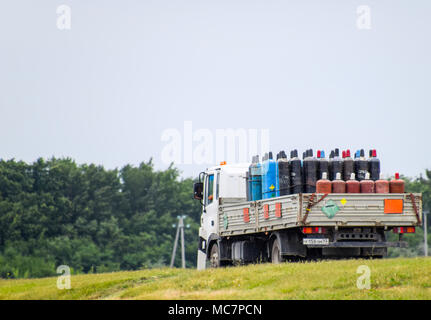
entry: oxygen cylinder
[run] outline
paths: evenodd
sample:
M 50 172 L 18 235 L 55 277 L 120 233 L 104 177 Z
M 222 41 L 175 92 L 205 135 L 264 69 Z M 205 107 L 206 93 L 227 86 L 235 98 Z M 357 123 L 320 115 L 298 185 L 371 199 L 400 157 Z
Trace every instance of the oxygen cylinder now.
M 361 181 L 360 182 L 360 187 L 361 193 L 375 193 L 375 185 L 374 181 L 370 180 L 370 176 L 369 172 L 366 172 L 365 177 L 366 178 Z
M 259 157 L 258 155 L 254 157 L 254 162 L 252 167 L 251 168 L 251 180 L 252 178 L 251 187 L 251 199 L 254 201 L 262 199 L 262 180 L 261 165 L 259 161 Z
M 383 174 L 380 174 L 380 179 L 375 182 L 375 192 L 378 193 L 389 193 L 390 191 L 389 181 L 384 179 L 383 178 Z
M 255 161 L 255 157 L 252 157 L 252 162 L 249 167 L 248 172 L 246 172 L 247 196 L 247 201 L 252 201 L 253 199 L 252 194 L 252 190 L 253 186 L 252 183 L 253 179 L 252 174 L 252 169 Z
M 328 180 L 329 174 L 329 163 L 327 159 L 325 159 L 325 153 L 323 150 L 319 150 L 318 153 L 318 178 L 321 179 L 322 179 L 323 175 L 321 174 L 325 173 Z
M 262 167 L 262 189 L 263 199 L 271 198 L 276 197 L 276 166 L 277 168 L 276 162 L 273 158 L 272 152 L 269 152 L 268 156 L 264 162 L 263 160 Z
M 361 181 L 365 179 L 365 176 L 368 171 L 368 162 L 365 157 L 364 153 L 364 149 L 361 149 L 359 158 L 358 158 L 356 163 L 355 174 L 358 181 Z
M 368 169 L 370 173 L 370 179 L 374 181 L 377 181 L 380 177 L 380 161 L 377 157 L 377 154 L 376 149 L 370 150 L 370 152 L 371 155 L 368 161 Z
M 286 153 L 282 151 L 281 150 L 279 158 L 277 162 L 278 168 L 278 176 L 279 194 L 280 196 L 287 195 L 290 193 L 290 171 L 289 164 Z
M 404 180 L 400 179 L 400 177 L 399 173 L 395 173 L 395 178 L 390 181 L 390 193 L 404 193 L 405 185 L 405 184 Z
M 328 179 L 332 181 L 335 177 L 332 171 L 332 164 L 334 156 L 334 152 L 332 149 L 329 157 L 328 165 L 328 169 L 329 173 Z
M 316 193 L 325 193 L 323 194 L 331 193 L 332 191 L 332 185 L 331 181 L 327 179 L 327 172 L 323 172 L 322 174 L 322 178 L 316 182 Z
M 334 179 L 336 179 L 336 174 L 339 173 L 340 173 L 340 178 L 342 173 L 343 168 L 342 166 L 343 164 L 339 154 L 339 150 L 340 149 L 336 148 L 334 154 L 334 158 L 332 159 L 331 166 L 331 170 L 333 178 Z
M 360 182 L 355 179 L 355 174 L 353 173 L 352 172 L 350 178 L 346 183 L 346 192 L 349 193 L 360 193 Z
M 313 151 L 314 150 L 311 149 L 307 150 L 306 157 L 303 162 L 304 172 L 305 177 L 304 182 L 305 180 L 304 191 L 306 193 L 312 193 L 316 192 L 317 172 L 317 159 L 313 157 Z
M 354 173 L 354 162 L 352 158 L 351 157 L 350 151 L 348 148 L 345 152 L 345 157 L 343 163 L 343 179 L 344 181 L 348 181 L 350 178 L 352 173 Z
M 280 157 L 280 152 L 278 152 L 276 158 L 276 181 L 275 179 L 276 184 L 275 185 L 276 197 L 279 197 L 280 195 L 279 177 L 279 169 L 278 164 Z
M 298 152 L 295 148 L 295 150 L 291 151 L 290 160 L 289 159 L 290 177 L 292 194 L 302 193 L 302 172 L 301 161 L 298 157 Z
M 339 172 L 337 172 L 335 178 L 336 179 L 332 181 L 332 193 L 346 193 L 346 182 L 343 180 L 341 180 L 341 173 Z

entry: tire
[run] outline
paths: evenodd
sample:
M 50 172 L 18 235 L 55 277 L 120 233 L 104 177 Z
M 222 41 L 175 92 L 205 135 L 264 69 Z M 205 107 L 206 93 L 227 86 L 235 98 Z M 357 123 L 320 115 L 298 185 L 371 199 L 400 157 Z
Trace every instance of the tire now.
M 284 262 L 285 260 L 281 255 L 281 251 L 277 240 L 276 238 L 273 242 L 272 246 L 271 255 L 271 259 L 272 263 L 277 264 Z
M 216 243 L 214 243 L 211 248 L 209 259 L 209 264 L 210 268 L 218 268 L 221 266 L 220 259 L 218 244 Z

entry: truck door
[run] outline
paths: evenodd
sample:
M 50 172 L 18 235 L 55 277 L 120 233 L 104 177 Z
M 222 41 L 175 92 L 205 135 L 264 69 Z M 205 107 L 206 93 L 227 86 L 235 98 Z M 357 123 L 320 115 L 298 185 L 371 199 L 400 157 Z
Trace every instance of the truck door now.
M 204 189 L 204 199 L 203 222 L 203 226 L 205 230 L 208 238 L 212 233 L 217 233 L 217 227 L 218 221 L 217 217 L 218 211 L 218 192 L 220 173 L 217 169 L 217 171 L 208 172 L 206 176 Z

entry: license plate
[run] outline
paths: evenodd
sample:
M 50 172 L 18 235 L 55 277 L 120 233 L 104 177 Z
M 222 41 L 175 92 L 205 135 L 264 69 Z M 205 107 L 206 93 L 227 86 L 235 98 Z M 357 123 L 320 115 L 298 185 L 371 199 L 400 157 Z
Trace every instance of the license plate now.
M 329 243 L 329 239 L 327 238 L 307 238 L 303 239 L 303 244 L 306 245 L 328 245 Z

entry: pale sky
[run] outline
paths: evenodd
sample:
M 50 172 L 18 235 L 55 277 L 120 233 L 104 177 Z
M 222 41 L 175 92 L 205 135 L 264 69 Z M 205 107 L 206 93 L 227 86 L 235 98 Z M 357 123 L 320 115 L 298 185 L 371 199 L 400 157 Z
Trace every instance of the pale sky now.
M 167 168 L 161 160 L 161 153 L 166 143 L 161 140 L 162 133 L 171 127 L 183 132 L 184 121 L 192 121 L 194 129 L 204 128 L 213 131 L 226 128 L 270 129 L 271 150 L 275 153 L 282 149 L 288 153 L 292 149 L 325 149 L 328 155 L 331 148 L 377 149 L 383 173 L 392 174 L 396 171 L 413 177 L 431 167 L 430 127 L 431 123 L 431 2 L 399 0 L 360 1 L 214 0 L 116 0 L 61 0 L 0 0 L 0 158 L 33 161 L 39 157 L 73 157 L 79 164 L 92 162 L 112 169 L 130 163 L 136 165 L 153 157 L 157 169 Z M 63 4 L 71 7 L 71 30 L 57 29 L 57 7 Z M 360 4 L 370 6 L 371 30 L 357 29 L 357 8 Z M 196 176 L 206 165 L 179 165 L 185 176 Z

